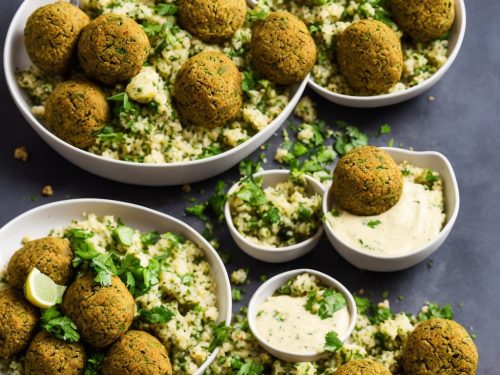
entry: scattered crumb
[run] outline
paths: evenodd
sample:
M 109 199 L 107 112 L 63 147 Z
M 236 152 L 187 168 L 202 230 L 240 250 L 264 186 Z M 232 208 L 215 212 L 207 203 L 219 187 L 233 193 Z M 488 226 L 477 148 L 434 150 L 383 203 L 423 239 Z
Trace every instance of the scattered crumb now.
M 22 146 L 20 147 L 19 147 L 14 150 L 14 158 L 23 162 L 27 162 L 29 158 L 29 155 L 27 150 L 26 147 Z
M 182 185 L 182 190 L 184 193 L 188 193 L 191 192 L 191 185 L 189 184 L 186 184 Z
M 236 285 L 241 285 L 245 283 L 248 277 L 248 269 L 244 269 L 243 268 L 236 270 L 231 273 L 231 277 L 230 278 L 232 283 Z
M 363 295 L 365 293 L 364 289 L 360 289 L 358 292 L 358 294 Z
M 48 196 L 52 196 L 54 193 L 53 189 L 51 185 L 47 185 L 42 188 L 41 193 L 42 195 L 48 197 Z
M 309 97 L 305 96 L 300 100 L 295 109 L 294 114 L 299 118 L 305 122 L 308 123 L 314 122 L 317 118 L 317 113 L 316 109 L 315 104 Z
M 434 101 L 436 98 L 433 96 L 429 96 L 428 99 L 430 101 Z

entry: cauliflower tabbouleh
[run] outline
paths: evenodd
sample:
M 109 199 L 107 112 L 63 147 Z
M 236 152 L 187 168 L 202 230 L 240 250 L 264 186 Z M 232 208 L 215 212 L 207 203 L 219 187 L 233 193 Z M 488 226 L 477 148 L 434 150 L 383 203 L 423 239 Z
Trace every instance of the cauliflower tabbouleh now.
M 417 315 L 402 313 L 392 313 L 387 300 L 375 305 L 365 298 L 355 297 L 358 313 L 356 325 L 352 334 L 348 340 L 335 351 L 329 354 L 324 358 L 315 362 L 308 362 L 292 363 L 279 360 L 264 351 L 250 331 L 245 309 L 239 314 L 233 317 L 233 324 L 224 336 L 224 342 L 216 359 L 206 374 L 248 374 L 257 375 L 262 374 L 285 375 L 330 375 L 342 365 L 354 359 L 370 358 L 380 363 L 390 370 L 394 375 L 402 375 L 402 369 L 400 363 L 404 345 L 410 334 L 420 322 L 433 318 L 440 318 L 453 319 L 453 312 L 449 304 L 441 308 L 432 302 L 425 305 Z M 318 287 L 315 277 L 309 277 L 295 280 L 289 287 L 294 293 L 305 294 Z
M 339 70 L 334 54 L 338 35 L 354 22 L 363 19 L 375 19 L 385 23 L 398 33 L 400 37 L 404 35 L 398 28 L 387 9 L 386 0 L 341 0 L 319 1 L 305 1 L 271 0 L 258 0 L 254 13 L 267 12 L 281 9 L 285 9 L 296 15 L 307 24 L 315 40 L 318 47 L 317 63 L 312 70 L 311 75 L 315 82 L 329 90 L 341 94 L 354 95 L 352 90 Z M 403 73 L 400 81 L 390 88 L 389 92 L 401 91 L 418 84 L 429 78 L 447 61 L 448 47 L 447 35 L 439 39 L 428 43 L 413 43 L 403 36 L 402 42 L 404 61 Z
M 207 359 L 214 347 L 214 332 L 219 314 L 217 306 L 216 283 L 203 252 L 197 245 L 174 233 L 143 232 L 126 226 L 118 219 L 112 216 L 99 217 L 89 213 L 83 220 L 73 221 L 68 227 L 52 230 L 50 236 L 69 238 L 76 254 L 73 264 L 81 263 L 80 267 L 90 267 L 97 272 L 96 281 L 101 283 L 105 282 L 106 270 L 115 269 L 112 273 L 117 274 L 123 280 L 134 297 L 137 306 L 134 321 L 135 327 L 149 332 L 159 339 L 168 351 L 175 374 L 192 374 Z M 86 259 L 80 251 L 84 249 L 95 249 L 98 262 L 86 264 L 80 256 Z M 3 363 L 4 369 L 11 368 L 9 374 L 17 374 L 16 370 L 18 361 L 14 361 L 10 364 Z M 81 240 L 86 244 L 83 248 Z
M 148 35 L 152 48 L 149 58 L 142 70 L 125 85 L 117 85 L 106 92 L 115 108 L 113 118 L 96 138 L 96 142 L 88 151 L 108 158 L 147 163 L 161 163 L 180 162 L 204 158 L 218 154 L 232 148 L 245 141 L 264 128 L 280 113 L 289 102 L 289 93 L 286 88 L 278 88 L 270 82 L 256 77 L 251 69 L 247 51 L 251 36 L 251 24 L 248 20 L 230 40 L 219 44 L 206 44 L 179 27 L 176 14 L 177 8 L 175 0 L 164 0 L 161 4 L 148 0 L 82 0 L 82 9 L 93 17 L 110 12 L 126 15 L 137 21 Z M 188 126 L 181 123 L 172 101 L 173 88 L 178 71 L 190 57 L 207 50 L 221 51 L 231 58 L 244 76 L 242 87 L 244 94 L 243 108 L 235 120 L 219 127 Z M 60 79 L 42 74 L 36 67 L 18 73 L 18 83 L 28 92 L 33 104 L 32 111 L 39 119 L 44 119 L 44 104 L 48 96 Z
M 279 183 L 275 186 L 262 186 L 262 178 L 247 177 L 241 181 L 239 188 L 229 198 L 229 204 L 234 227 L 249 240 L 260 245 L 265 245 L 277 248 L 292 245 L 303 241 L 313 236 L 317 231 L 320 224 L 320 211 L 322 199 L 319 194 L 307 194 L 307 178 L 299 172 L 291 172 L 287 180 Z

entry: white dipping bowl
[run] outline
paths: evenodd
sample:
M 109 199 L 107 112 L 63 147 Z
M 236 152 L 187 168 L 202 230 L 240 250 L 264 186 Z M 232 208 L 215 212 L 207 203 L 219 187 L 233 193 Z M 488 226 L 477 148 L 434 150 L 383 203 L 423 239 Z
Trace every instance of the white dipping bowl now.
M 331 244 L 342 257 L 358 268 L 371 271 L 386 272 L 399 271 L 413 266 L 423 261 L 437 250 L 444 242 L 452 230 L 458 215 L 460 202 L 458 184 L 452 166 L 446 157 L 440 153 L 431 151 L 418 152 L 395 148 L 381 147 L 399 164 L 405 161 L 417 167 L 431 169 L 439 173 L 442 179 L 446 220 L 444 227 L 435 239 L 424 246 L 411 252 L 395 256 L 386 256 L 364 252 L 352 247 L 338 237 L 327 219 L 324 220 L 325 232 Z M 332 207 L 332 200 L 329 194 L 330 185 L 325 190 L 323 201 L 323 213 L 325 217 Z
M 300 98 L 307 84 L 307 77 L 299 84 L 290 87 L 290 102 L 278 116 L 265 128 L 241 144 L 221 154 L 204 159 L 182 162 L 155 164 L 149 164 L 130 162 L 106 158 L 77 148 L 62 140 L 49 131 L 31 112 L 31 106 L 26 92 L 17 85 L 15 74 L 17 70 L 27 69 L 32 64 L 24 47 L 24 35 L 23 31 L 28 17 L 39 7 L 54 2 L 54 0 L 31 0 L 22 2 L 11 23 L 6 37 L 4 49 L 4 68 L 7 84 L 13 99 L 21 113 L 36 132 L 45 142 L 68 161 L 89 172 L 108 179 L 126 183 L 148 186 L 164 186 L 185 184 L 204 180 L 219 174 L 229 169 L 248 156 L 273 135 L 280 127 L 292 112 Z
M 311 88 L 317 93 L 326 99 L 334 103 L 348 107 L 363 108 L 372 108 L 388 106 L 409 100 L 424 93 L 437 83 L 445 74 L 454 62 L 459 52 L 463 41 L 466 28 L 466 10 L 464 0 L 455 0 L 455 20 L 449 34 L 448 59 L 444 65 L 435 73 L 430 78 L 415 86 L 402 91 L 392 93 L 370 96 L 359 96 L 339 94 L 329 90 L 318 84 L 310 77 L 308 83 Z M 255 7 L 257 0 L 248 0 L 248 3 Z
M 26 236 L 33 238 L 46 237 L 51 229 L 64 227 L 70 224 L 72 220 L 83 218 L 81 213 L 94 213 L 99 216 L 110 215 L 121 218 L 126 224 L 143 231 L 173 232 L 181 235 L 201 248 L 210 266 L 217 285 L 217 305 L 219 312 L 218 322 L 225 321 L 228 326 L 231 320 L 232 309 L 231 288 L 226 270 L 218 254 L 204 238 L 192 228 L 180 221 L 172 217 L 151 209 L 128 203 L 110 200 L 94 199 L 74 199 L 47 204 L 28 211 L 14 219 L 0 229 L 0 242 L 2 246 L 2 252 L 0 252 L 0 269 L 5 269 L 11 257 L 22 245 L 21 240 Z M 219 350 L 217 347 L 194 374 L 201 375 L 215 359 Z
M 357 318 L 357 310 L 354 298 L 350 292 L 339 282 L 328 275 L 321 272 L 309 269 L 298 269 L 279 274 L 269 279 L 259 287 L 253 295 L 249 303 L 247 315 L 250 329 L 261 346 L 267 351 L 276 357 L 285 361 L 294 362 L 304 362 L 315 361 L 329 354 L 327 353 L 299 353 L 287 352 L 270 345 L 259 333 L 257 327 L 256 318 L 259 308 L 266 299 L 274 294 L 278 288 L 285 284 L 291 279 L 301 274 L 306 273 L 316 276 L 322 284 L 343 294 L 346 300 L 350 318 L 348 329 L 344 335 L 338 338 L 344 343 L 350 336 L 355 326 Z
M 274 263 L 281 263 L 293 260 L 306 254 L 312 250 L 317 244 L 321 238 L 323 231 L 323 227 L 321 224 L 314 236 L 297 244 L 278 248 L 270 246 L 259 245 L 248 239 L 236 229 L 233 223 L 229 203 L 229 198 L 239 187 L 240 181 L 232 186 L 227 194 L 228 198 L 224 209 L 225 219 L 232 237 L 240 249 L 254 258 L 265 262 Z M 274 186 L 279 183 L 287 180 L 290 170 L 268 170 L 254 174 L 254 178 L 262 177 L 262 187 Z M 324 190 L 323 186 L 319 181 L 305 174 L 307 182 L 307 188 L 306 190 L 309 195 L 318 194 L 323 197 Z

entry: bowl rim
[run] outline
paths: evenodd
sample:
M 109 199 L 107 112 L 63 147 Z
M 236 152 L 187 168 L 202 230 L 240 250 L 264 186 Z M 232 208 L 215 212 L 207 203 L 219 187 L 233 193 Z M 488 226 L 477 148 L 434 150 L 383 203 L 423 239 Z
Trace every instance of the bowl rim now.
M 455 5 L 456 9 L 460 9 L 461 17 L 461 22 L 458 26 L 458 34 L 457 41 L 453 49 L 449 52 L 447 61 L 430 77 L 415 86 L 400 91 L 370 96 L 363 96 L 340 94 L 330 90 L 322 86 L 315 82 L 311 75 L 309 75 L 308 82 L 312 89 L 323 96 L 328 96 L 344 103 L 348 101 L 354 102 L 361 105 L 364 104 L 369 104 L 380 101 L 384 101 L 406 96 L 410 96 L 423 88 L 428 87 L 430 88 L 433 84 L 440 80 L 442 76 L 451 66 L 457 57 L 463 43 L 467 23 L 466 10 L 464 0 L 455 0 Z M 246 0 L 253 7 L 257 4 L 257 0 Z M 457 19 L 455 16 L 455 23 Z
M 435 151 L 417 151 L 391 147 L 379 147 L 391 155 L 395 154 L 408 155 L 419 157 L 431 156 L 439 160 L 449 173 L 451 182 L 451 198 L 455 197 L 455 203 L 450 216 L 446 218 L 446 223 L 434 239 L 421 247 L 410 252 L 399 255 L 389 255 L 373 254 L 361 251 L 351 246 L 341 239 L 332 228 L 330 223 L 326 216 L 330 211 L 328 209 L 328 195 L 331 185 L 331 181 L 325 189 L 323 200 L 323 214 L 325 218 L 324 223 L 325 231 L 331 235 L 343 246 L 351 252 L 364 257 L 376 260 L 388 260 L 395 261 L 410 258 L 431 248 L 450 232 L 458 216 L 460 203 L 460 197 L 458 185 L 455 173 L 453 168 L 446 156 L 439 152 Z M 443 190 L 443 195 L 447 193 Z
M 4 73 L 9 91 L 12 98 L 21 114 L 27 119 L 31 126 L 42 132 L 46 136 L 59 145 L 83 157 L 89 157 L 98 162 L 102 162 L 124 166 L 140 167 L 145 169 L 172 168 L 190 166 L 202 165 L 206 163 L 215 162 L 222 158 L 231 156 L 239 152 L 253 142 L 255 137 L 267 131 L 279 122 L 284 122 L 288 116 L 284 116 L 288 107 L 295 106 L 294 99 L 300 100 L 309 80 L 309 74 L 300 82 L 296 84 L 287 86 L 287 91 L 295 91 L 295 95 L 290 95 L 288 103 L 279 114 L 267 126 L 260 130 L 243 142 L 232 148 L 219 154 L 206 158 L 183 161 L 158 163 L 141 163 L 109 158 L 78 148 L 62 140 L 46 128 L 32 113 L 27 99 L 22 95 L 23 91 L 16 82 L 16 70 L 12 63 L 11 65 L 15 27 L 19 22 L 23 9 L 29 6 L 30 2 L 25 0 L 20 5 L 17 10 L 9 25 L 5 40 L 3 52 L 3 57 Z M 24 45 L 20 48 L 25 48 Z
M 229 204 L 229 198 L 236 190 L 240 185 L 240 183 L 246 178 L 245 176 L 231 186 L 227 193 L 227 199 L 224 206 L 224 214 L 227 225 L 232 235 L 234 235 L 247 246 L 252 248 L 256 251 L 275 254 L 288 252 L 297 251 L 319 240 L 322 235 L 324 230 L 323 225 L 319 225 L 317 230 L 314 235 L 301 242 L 295 244 L 282 247 L 274 247 L 266 245 L 259 245 L 252 242 L 239 232 L 234 225 Z M 308 184 L 311 184 L 316 194 L 320 194 L 322 201 L 321 208 L 323 205 L 323 201 L 324 187 L 320 182 L 311 176 L 304 174 Z M 289 175 L 292 171 L 285 169 L 272 169 L 270 170 L 264 170 L 253 174 L 252 177 L 255 178 L 270 175 Z
M 95 198 L 78 198 L 53 202 L 38 206 L 22 213 L 12 219 L 0 228 L 0 235 L 2 235 L 18 222 L 21 221 L 38 212 L 66 206 L 70 206 L 78 204 L 104 204 L 116 206 L 135 211 L 137 210 L 142 211 L 148 215 L 153 216 L 159 216 L 166 221 L 169 221 L 184 228 L 190 235 L 192 239 L 196 239 L 197 244 L 204 253 L 210 253 L 215 261 L 216 267 L 210 266 L 212 272 L 221 273 L 224 280 L 224 287 L 226 291 L 224 298 L 227 304 L 226 311 L 219 311 L 220 315 L 226 317 L 224 321 L 221 317 L 220 322 L 225 321 L 225 326 L 230 326 L 232 317 L 232 307 L 231 288 L 228 275 L 225 267 L 217 252 L 203 236 L 187 224 L 174 217 L 156 210 L 132 203 L 114 200 Z M 199 369 L 193 374 L 201 375 L 207 366 L 209 366 L 215 359 L 220 349 L 220 345 L 211 352 L 203 363 L 199 365 Z
M 316 352 L 299 353 L 282 350 L 277 348 L 261 337 L 256 326 L 256 317 L 258 306 L 256 306 L 256 301 L 259 296 L 267 291 L 271 288 L 271 284 L 278 279 L 285 279 L 281 285 L 283 285 L 295 276 L 306 273 L 310 274 L 319 278 L 321 283 L 326 285 L 328 288 L 332 288 L 341 293 L 342 293 L 347 303 L 347 307 L 349 311 L 349 325 L 345 334 L 339 337 L 342 342 L 345 342 L 351 335 L 355 327 L 357 319 L 357 308 L 354 297 L 352 294 L 341 282 L 325 273 L 311 269 L 305 268 L 300 268 L 277 274 L 264 282 L 253 294 L 248 305 L 247 317 L 251 331 L 259 343 L 269 347 L 274 351 L 286 356 L 295 357 L 300 357 L 302 362 L 306 356 L 312 358 L 327 353 L 325 352 L 316 353 Z M 271 297 L 277 289 L 277 288 L 272 291 Z

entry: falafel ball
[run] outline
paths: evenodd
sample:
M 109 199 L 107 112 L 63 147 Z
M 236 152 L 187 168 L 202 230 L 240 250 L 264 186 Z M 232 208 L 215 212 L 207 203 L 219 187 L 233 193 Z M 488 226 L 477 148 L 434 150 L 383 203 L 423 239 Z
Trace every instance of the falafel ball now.
M 31 343 L 26 354 L 24 365 L 24 373 L 27 375 L 79 375 L 84 373 L 86 358 L 84 347 L 81 343 L 73 343 L 64 341 L 56 338 L 50 333 L 46 331 L 40 331 L 35 337 Z
M 403 0 L 390 0 L 390 6 L 393 18 L 400 28 L 417 42 L 425 42 L 434 40 L 446 34 L 452 26 L 455 16 L 455 0 L 415 0 L 411 1 Z
M 23 288 L 26 279 L 31 270 L 36 267 L 44 274 L 48 276 L 56 283 L 62 285 L 67 285 L 74 274 L 74 270 L 72 266 L 72 262 L 74 254 L 69 241 L 66 239 L 54 237 L 45 237 L 28 242 L 11 257 L 7 269 L 7 278 L 10 285 L 19 289 Z
M 100 16 L 91 22 L 83 31 L 78 44 L 78 55 L 81 66 L 88 76 L 107 85 L 113 85 L 127 80 L 138 74 L 149 55 L 151 47 L 148 37 L 141 27 L 132 19 L 124 15 L 109 13 Z
M 207 51 L 198 54 L 188 60 L 181 68 L 177 76 L 174 88 L 174 97 L 177 109 L 184 121 L 200 126 L 216 126 L 221 125 L 234 118 L 240 111 L 243 101 L 243 95 L 241 86 L 242 75 L 232 60 L 221 52 Z
M 143 331 L 131 330 L 118 339 L 108 351 L 104 360 L 102 370 L 103 375 L 141 374 L 154 375 L 159 375 L 172 374 L 172 369 L 166 348 L 153 336 Z
M 339 36 L 337 54 L 339 66 L 341 72 L 353 90 L 359 95 L 374 95 L 386 92 L 401 79 L 403 68 L 403 56 L 401 42 L 396 32 L 382 22 L 374 20 L 361 20 L 352 24 Z
M 347 363 L 339 368 L 333 375 L 391 375 L 391 372 L 385 367 L 381 364 L 375 361 L 368 359 L 363 359 L 359 360 L 354 360 Z
M 277 11 L 269 14 L 266 20 L 256 22 L 252 30 L 252 36 L 250 44 L 250 56 L 252 64 L 257 71 L 269 80 L 277 84 L 287 85 L 297 83 L 304 79 L 315 64 L 317 51 L 315 43 L 306 25 L 298 18 L 294 15 L 286 11 Z
M 403 350 L 402 363 L 406 375 L 428 375 L 441 374 L 439 375 L 454 374 L 471 375 L 475 374 L 478 362 L 478 354 L 476 346 L 464 327 L 457 323 L 451 320 L 441 319 L 430 319 L 417 326 L 408 339 Z
M 378 215 L 393 207 L 400 199 L 403 188 L 403 181 L 402 174 L 397 164 L 388 153 L 381 149 L 373 146 L 365 146 L 354 149 L 343 156 L 338 162 L 334 171 L 330 193 L 336 203 L 343 209 L 357 215 Z
M 77 7 L 66 2 L 59 1 L 39 8 L 28 18 L 24 31 L 26 50 L 33 64 L 46 73 L 51 74 L 62 74 L 68 71 L 76 55 L 78 40 L 82 31 L 90 23 L 90 17 Z
M 51 129 L 59 138 L 79 148 L 84 149 L 88 148 L 95 143 L 95 134 L 104 127 L 110 113 L 109 105 L 103 92 L 97 85 L 87 81 L 77 81 L 73 80 L 64 82 L 56 87 L 47 99 L 45 109 L 45 118 L 47 127 Z
M 247 9 L 245 0 L 179 0 L 179 19 L 181 24 L 184 29 L 206 42 L 219 42 L 230 38 L 238 29 L 242 27 L 245 21 Z
M 0 290 L 0 358 L 9 358 L 22 350 L 28 345 L 35 330 L 39 316 L 38 309 L 26 301 L 21 293 L 14 289 L 8 287 Z
M 74 321 L 78 328 L 82 338 L 87 342 L 97 348 L 103 348 L 111 344 L 128 330 L 132 323 L 135 312 L 135 300 L 119 277 L 113 276 L 111 285 L 105 286 L 96 283 L 91 275 L 84 275 L 71 284 L 64 294 L 62 306 L 64 313 Z

